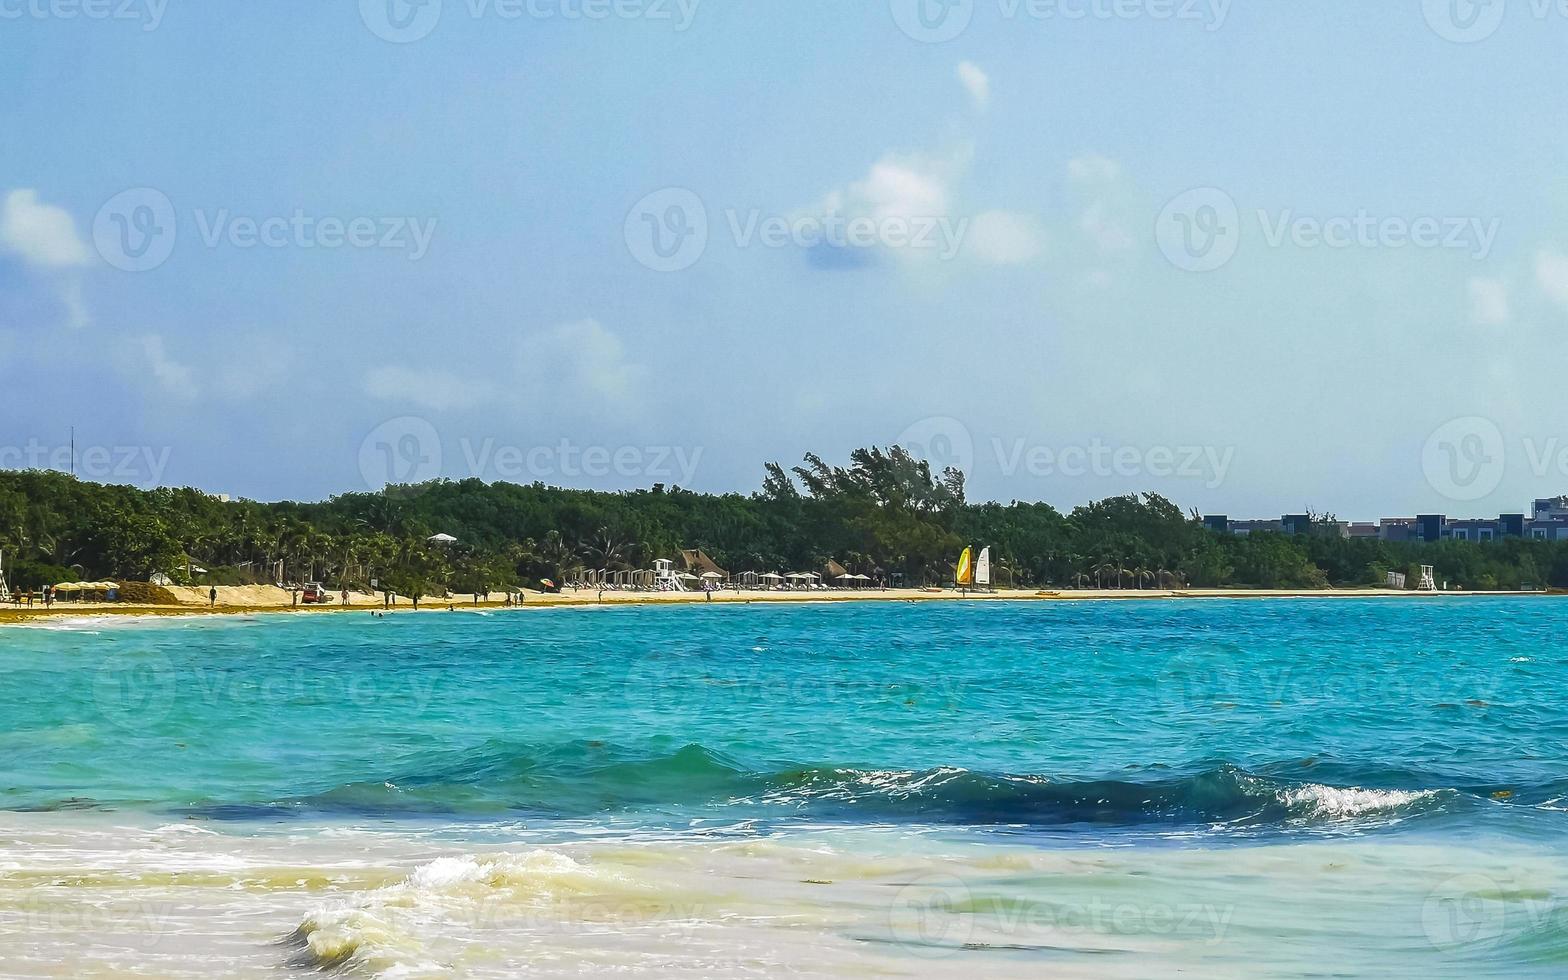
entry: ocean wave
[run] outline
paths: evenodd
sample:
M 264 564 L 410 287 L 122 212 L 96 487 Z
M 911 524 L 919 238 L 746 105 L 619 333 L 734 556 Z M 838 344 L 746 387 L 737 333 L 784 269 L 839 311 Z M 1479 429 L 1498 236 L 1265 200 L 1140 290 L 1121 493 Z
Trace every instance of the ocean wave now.
M 361 973 L 385 977 L 449 976 L 455 968 L 434 948 L 457 932 L 500 925 L 526 929 L 530 925 L 591 916 L 593 910 L 612 909 L 619 915 L 641 903 L 657 903 L 661 891 L 652 883 L 632 881 L 620 872 L 602 871 L 556 851 L 536 850 L 523 853 L 445 856 L 418 866 L 404 879 L 353 900 L 336 902 L 310 911 L 285 942 L 297 950 L 293 965 L 324 971 Z
M 1391 813 L 1410 808 L 1424 802 L 1437 800 L 1441 792 L 1433 790 L 1382 790 L 1336 787 L 1314 784 L 1307 784 L 1296 788 L 1277 791 L 1277 795 L 1286 806 L 1309 816 L 1333 820 L 1348 819 L 1378 813 Z
M 1370 785 L 1346 778 L 1345 767 L 1320 767 L 1311 782 L 1222 764 L 1181 773 L 1155 767 L 1158 778 L 1077 780 L 1038 774 L 989 773 L 954 767 L 891 769 L 812 766 L 757 770 L 697 744 L 669 754 L 647 755 L 606 743 L 580 742 L 539 751 L 493 745 L 450 764 L 267 804 L 206 807 L 206 816 L 246 819 L 284 814 L 334 813 L 373 816 L 489 817 L 502 814 L 544 819 L 574 819 L 618 812 L 666 816 L 672 821 L 745 812 L 754 818 L 1040 828 L 1084 826 L 1132 828 L 1227 827 L 1335 830 L 1348 823 L 1394 823 L 1413 817 L 1458 812 L 1499 800 L 1492 787 L 1448 788 L 1431 777 L 1383 773 Z

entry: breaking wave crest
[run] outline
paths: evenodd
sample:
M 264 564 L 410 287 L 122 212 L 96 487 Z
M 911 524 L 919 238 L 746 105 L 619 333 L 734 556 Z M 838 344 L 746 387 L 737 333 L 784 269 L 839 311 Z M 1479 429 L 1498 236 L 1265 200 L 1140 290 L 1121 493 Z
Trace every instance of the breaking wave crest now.
M 1458 789 L 1432 785 L 1429 779 L 1381 777 L 1377 786 L 1301 781 L 1226 765 L 1145 780 L 1070 780 L 1039 774 L 997 774 L 950 767 L 916 770 L 812 766 L 757 770 L 696 744 L 666 755 L 640 756 L 627 749 L 596 743 L 574 743 L 543 752 L 518 751 L 494 745 L 449 765 L 379 781 L 350 784 L 308 796 L 256 806 L 206 808 L 210 816 L 252 817 L 262 812 L 480 816 L 502 814 L 568 819 L 616 812 L 665 813 L 671 817 L 718 816 L 732 806 L 766 818 L 1038 827 L 1077 825 L 1136 828 L 1225 826 L 1333 829 L 1347 822 L 1394 822 L 1487 804 L 1485 788 Z

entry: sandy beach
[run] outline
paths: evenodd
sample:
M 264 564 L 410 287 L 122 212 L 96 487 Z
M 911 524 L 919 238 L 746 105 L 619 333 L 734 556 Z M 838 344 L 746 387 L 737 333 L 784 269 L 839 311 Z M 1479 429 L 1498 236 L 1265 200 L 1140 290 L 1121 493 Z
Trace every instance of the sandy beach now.
M 954 590 L 878 589 L 809 591 L 723 590 L 712 593 L 712 604 L 864 602 L 1129 601 L 1200 599 L 1418 599 L 1512 595 L 1548 598 L 1562 593 L 1479 592 L 1473 591 L 1419 592 L 1409 590 L 1336 588 L 1315 590 L 1163 589 L 1002 590 L 960 593 Z M 288 590 L 273 586 L 219 586 L 217 604 L 209 604 L 206 587 L 172 587 L 165 589 L 175 600 L 167 603 L 57 602 L 47 611 L 41 605 L 0 608 L 0 624 L 50 617 L 92 615 L 133 615 L 166 616 L 272 612 L 336 614 L 384 610 L 382 595 L 350 591 L 348 604 L 297 605 Z M 528 593 L 523 604 L 507 606 L 500 592 L 476 603 L 472 595 L 420 598 L 419 614 L 478 609 L 489 610 L 600 606 L 699 604 L 711 602 L 704 592 L 661 592 L 568 590 L 558 593 Z M 397 596 L 390 611 L 406 613 L 416 612 L 409 597 Z

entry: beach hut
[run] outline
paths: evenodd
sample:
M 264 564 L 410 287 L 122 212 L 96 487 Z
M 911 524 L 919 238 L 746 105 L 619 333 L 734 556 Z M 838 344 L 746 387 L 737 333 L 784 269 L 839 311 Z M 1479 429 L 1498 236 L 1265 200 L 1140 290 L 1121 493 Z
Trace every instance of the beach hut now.
M 759 579 L 767 583 L 767 588 L 776 588 L 782 582 L 783 578 L 780 574 L 773 572 L 768 572 L 760 575 Z
M 708 555 L 699 548 L 695 549 L 681 549 L 678 553 L 685 566 L 685 570 L 694 574 L 713 572 L 721 578 L 727 578 L 729 574 L 726 570 L 717 565 Z

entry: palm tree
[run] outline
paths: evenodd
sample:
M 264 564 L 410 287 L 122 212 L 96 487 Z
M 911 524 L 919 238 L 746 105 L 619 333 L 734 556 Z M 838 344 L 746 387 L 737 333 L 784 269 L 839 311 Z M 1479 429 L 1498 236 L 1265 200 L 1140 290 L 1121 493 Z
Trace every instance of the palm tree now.
M 1118 571 L 1118 566 L 1105 561 L 1102 561 L 1091 567 L 1091 572 L 1095 575 L 1097 588 L 1102 590 L 1105 588 L 1104 581 L 1104 577 L 1114 571 Z
M 588 543 L 584 549 L 600 570 L 620 570 L 630 566 L 630 549 L 626 542 L 615 535 L 607 528 L 601 528 L 593 540 Z

